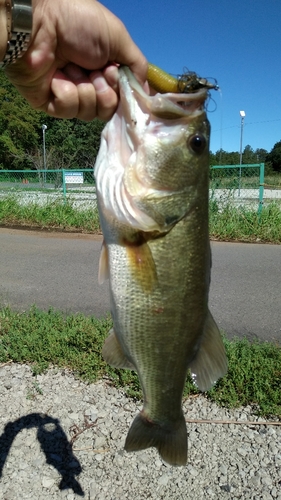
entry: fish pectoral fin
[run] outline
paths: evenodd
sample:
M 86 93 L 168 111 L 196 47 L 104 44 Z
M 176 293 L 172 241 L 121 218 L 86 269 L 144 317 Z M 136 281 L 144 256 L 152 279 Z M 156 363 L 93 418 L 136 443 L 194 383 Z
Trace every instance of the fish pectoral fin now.
M 158 451 L 162 459 L 167 463 L 171 465 L 180 466 L 186 465 L 187 459 L 187 435 L 185 419 L 183 415 L 175 422 L 161 426 L 160 424 L 152 422 L 145 417 L 141 412 L 134 420 L 129 430 L 125 444 L 125 450 L 129 452 L 142 450 L 151 447 L 155 447 Z
M 225 350 L 219 330 L 209 310 L 205 325 L 203 338 L 195 358 L 190 365 L 191 372 L 193 381 L 201 391 L 206 391 L 210 389 L 216 381 L 227 373 L 227 360 Z
M 103 284 L 108 278 L 109 280 L 109 267 L 108 250 L 105 242 L 104 240 L 102 244 L 101 251 L 99 261 L 98 282 L 99 284 Z
M 156 266 L 153 256 L 148 243 L 144 241 L 140 244 L 138 241 L 136 244 L 123 242 L 125 243 L 127 256 L 130 270 L 135 281 L 141 286 L 142 290 L 148 294 L 152 292 L 158 281 Z
M 133 364 L 129 361 L 123 351 L 115 333 L 113 329 L 110 329 L 109 335 L 106 339 L 102 349 L 102 355 L 105 361 L 112 366 L 116 368 L 122 368 L 134 370 L 135 368 Z

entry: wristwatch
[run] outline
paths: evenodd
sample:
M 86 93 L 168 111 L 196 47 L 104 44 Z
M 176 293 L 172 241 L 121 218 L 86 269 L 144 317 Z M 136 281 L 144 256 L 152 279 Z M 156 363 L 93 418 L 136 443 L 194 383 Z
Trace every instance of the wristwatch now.
M 22 56 L 24 52 L 27 48 L 30 40 L 32 28 L 32 0 L 6 0 L 7 28 L 8 39 L 6 52 L 3 60 L 0 64 L 3 67 L 14 62 L 17 59 Z

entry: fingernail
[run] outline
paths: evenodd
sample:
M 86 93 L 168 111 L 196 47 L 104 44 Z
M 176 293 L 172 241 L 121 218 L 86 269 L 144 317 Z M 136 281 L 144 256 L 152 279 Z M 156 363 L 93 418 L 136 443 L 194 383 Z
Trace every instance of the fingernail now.
M 96 92 L 102 93 L 108 90 L 108 86 L 109 87 L 104 77 L 100 76 L 94 79 L 93 80 L 93 84 L 96 90 Z

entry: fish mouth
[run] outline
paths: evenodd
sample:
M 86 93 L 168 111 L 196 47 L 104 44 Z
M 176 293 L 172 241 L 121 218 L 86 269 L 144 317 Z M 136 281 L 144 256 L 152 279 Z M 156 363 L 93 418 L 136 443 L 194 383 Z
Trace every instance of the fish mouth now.
M 141 86 L 131 71 L 126 65 L 119 68 L 119 78 L 120 98 L 123 104 L 123 108 L 126 112 L 126 117 L 129 123 L 137 123 L 137 107 L 139 107 L 144 115 L 149 115 L 150 117 L 171 120 L 176 120 L 183 119 L 188 121 L 189 117 L 195 118 L 205 112 L 204 106 L 208 93 L 206 89 L 201 89 L 194 93 L 170 93 L 162 94 L 158 93 L 152 96 L 148 95 Z
M 123 129 L 123 152 L 125 152 L 125 145 L 127 142 L 127 158 L 140 146 L 141 140 L 149 124 L 154 123 L 154 127 L 152 133 L 157 133 L 158 126 L 162 124 L 171 125 L 183 123 L 185 126 L 197 118 L 206 115 L 204 106 L 209 92 L 205 89 L 201 89 L 194 93 L 170 93 L 150 95 L 146 93 L 131 71 L 127 66 L 120 66 L 119 73 L 120 109 L 122 109 L 122 117 L 126 125 Z

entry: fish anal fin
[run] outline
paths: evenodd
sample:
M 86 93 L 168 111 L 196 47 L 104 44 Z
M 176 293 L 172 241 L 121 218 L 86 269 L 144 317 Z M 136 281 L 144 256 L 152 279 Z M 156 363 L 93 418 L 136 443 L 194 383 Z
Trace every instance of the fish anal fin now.
M 144 292 L 148 293 L 152 292 L 157 282 L 157 272 L 155 262 L 149 245 L 144 237 L 139 232 L 138 238 L 132 242 L 127 240 L 123 242 L 126 248 L 130 271 L 131 271 L 133 278 L 141 287 Z
M 175 422 L 161 426 L 160 424 L 152 422 L 145 417 L 143 413 L 139 413 L 134 420 L 129 430 L 125 444 L 125 450 L 129 452 L 134 451 L 138 451 L 146 449 L 150 447 L 155 447 L 158 451 L 162 459 L 168 464 L 176 466 L 182 466 L 186 465 L 187 459 L 187 437 L 186 424 L 183 415 Z
M 113 329 L 110 329 L 109 335 L 106 339 L 102 349 L 102 355 L 105 361 L 112 366 L 116 368 L 122 368 L 134 370 L 135 368 L 131 362 L 127 358 L 123 351 L 115 333 Z
M 194 382 L 201 391 L 206 391 L 210 389 L 216 381 L 227 373 L 227 360 L 225 350 L 220 332 L 209 310 L 205 324 L 203 337 L 200 346 L 196 355 L 190 366 L 192 377 Z
M 99 261 L 98 282 L 99 284 L 103 284 L 105 280 L 109 279 L 109 265 L 108 250 L 104 240 L 102 244 L 101 251 Z

